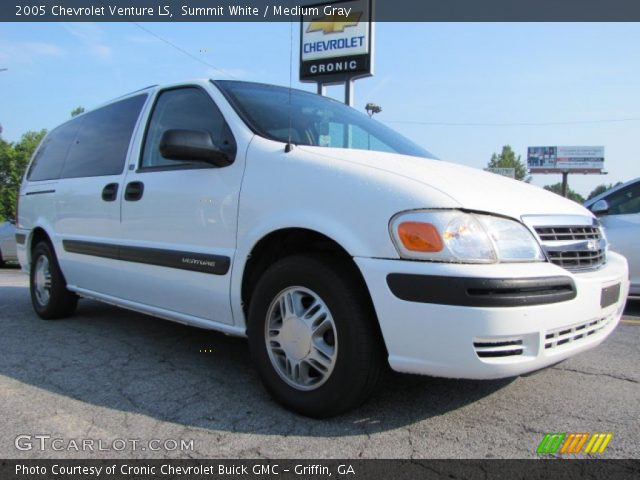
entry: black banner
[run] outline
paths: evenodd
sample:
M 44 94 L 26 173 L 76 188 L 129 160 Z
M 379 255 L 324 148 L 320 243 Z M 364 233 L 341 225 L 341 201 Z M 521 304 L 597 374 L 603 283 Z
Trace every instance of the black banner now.
M 299 22 L 305 6 L 317 4 L 318 0 L 144 0 L 133 2 L 125 0 L 16 0 L 12 2 L 0 2 L 0 22 L 11 22 L 195 22 L 254 21 Z M 376 0 L 375 5 L 375 21 L 382 22 L 394 21 L 429 22 L 452 21 L 475 22 L 494 21 L 498 22 L 513 21 L 517 22 L 542 21 L 548 22 L 563 21 L 613 21 L 640 21 L 640 2 L 636 0 L 407 0 Z
M 359 74 L 365 74 L 370 72 L 370 55 L 351 55 L 353 56 L 338 57 L 316 60 L 300 62 L 300 80 L 306 80 L 311 79 L 319 81 L 331 82 L 334 77 L 339 81 L 344 81 L 343 77 L 356 76 Z
M 599 480 L 636 479 L 640 477 L 640 460 L 568 460 L 561 459 L 543 460 L 272 460 L 122 460 L 105 459 L 100 460 L 0 460 L 0 478 L 4 480 L 74 480 L 83 479 L 118 480 L 182 480 L 218 478 L 223 479 L 258 479 L 299 480 L 303 479 L 404 480 L 439 479 L 501 479 L 544 480 L 556 478 L 564 480 Z

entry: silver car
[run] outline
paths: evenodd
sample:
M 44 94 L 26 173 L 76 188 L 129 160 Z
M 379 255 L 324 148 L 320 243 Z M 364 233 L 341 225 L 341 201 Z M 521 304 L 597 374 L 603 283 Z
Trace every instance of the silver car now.
M 10 221 L 0 224 L 0 267 L 4 266 L 5 262 L 17 262 L 16 245 L 15 235 L 16 231 L 15 223 Z
M 615 187 L 587 201 L 584 205 L 599 217 L 609 241 L 610 249 L 624 255 L 628 261 L 631 284 L 630 289 L 630 296 L 640 296 L 640 177 L 623 184 Z

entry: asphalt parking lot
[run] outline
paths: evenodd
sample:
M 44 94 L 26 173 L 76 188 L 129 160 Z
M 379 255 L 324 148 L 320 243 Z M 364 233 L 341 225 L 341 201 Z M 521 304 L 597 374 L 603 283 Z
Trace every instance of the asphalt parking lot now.
M 640 458 L 640 301 L 629 301 L 623 322 L 602 346 L 545 370 L 513 379 L 494 381 L 458 381 L 389 373 L 375 397 L 355 412 L 325 421 L 310 420 L 285 411 L 267 397 L 251 365 L 245 340 L 175 324 L 85 299 L 81 300 L 76 317 L 49 323 L 38 319 L 31 308 L 27 277 L 16 269 L 0 269 L 0 457 L 7 458 L 405 458 L 534 458 L 537 446 L 546 432 L 613 432 L 613 437 L 602 458 Z

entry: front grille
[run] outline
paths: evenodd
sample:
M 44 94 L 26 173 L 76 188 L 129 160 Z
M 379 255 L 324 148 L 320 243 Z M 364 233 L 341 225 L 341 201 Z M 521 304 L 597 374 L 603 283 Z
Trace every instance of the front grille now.
M 545 350 L 556 348 L 568 344 L 581 341 L 595 334 L 602 329 L 608 324 L 612 317 L 611 316 L 599 318 L 599 319 L 584 323 L 548 331 L 545 335 Z
M 523 339 L 514 339 L 502 340 L 502 339 L 498 341 L 482 340 L 474 341 L 474 348 L 477 355 L 481 358 L 493 358 L 523 355 Z
M 606 262 L 606 241 L 599 226 L 593 225 L 535 225 L 534 229 L 549 260 L 555 264 L 570 271 L 594 270 Z
M 600 249 L 592 252 L 588 251 L 568 251 L 564 252 L 560 251 L 553 251 L 547 252 L 549 258 L 551 262 L 566 269 L 571 270 L 590 269 L 598 266 L 602 264 L 604 260 L 604 251 Z
M 536 227 L 535 229 L 541 241 L 568 240 L 587 240 L 591 239 L 598 240 L 602 238 L 602 237 L 599 227 L 595 226 L 577 226 L 573 227 L 567 226 L 562 227 Z

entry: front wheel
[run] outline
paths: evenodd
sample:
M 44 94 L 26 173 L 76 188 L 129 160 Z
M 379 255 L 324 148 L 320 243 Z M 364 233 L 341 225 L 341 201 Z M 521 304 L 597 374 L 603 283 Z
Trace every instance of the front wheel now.
M 72 315 L 76 308 L 78 299 L 77 295 L 67 290 L 64 277 L 60 269 L 53 248 L 46 242 L 39 242 L 34 249 L 31 260 L 30 279 L 30 290 L 32 303 L 35 311 L 41 318 L 47 320 L 61 318 Z
M 249 341 L 252 354 L 263 382 L 273 397 L 286 407 L 308 416 L 320 418 L 339 414 L 360 404 L 370 396 L 383 369 L 381 341 L 373 310 L 366 289 L 352 268 L 327 257 L 317 258 L 299 255 L 280 260 L 266 271 L 259 281 L 252 296 L 249 312 Z

